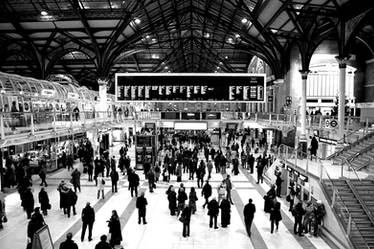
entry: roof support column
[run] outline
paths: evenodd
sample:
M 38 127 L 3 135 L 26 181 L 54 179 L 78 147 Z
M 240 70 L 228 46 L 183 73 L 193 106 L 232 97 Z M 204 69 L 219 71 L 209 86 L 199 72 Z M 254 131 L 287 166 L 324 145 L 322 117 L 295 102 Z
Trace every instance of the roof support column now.
M 300 113 L 301 133 L 300 135 L 299 142 L 300 144 L 305 144 L 305 147 L 307 142 L 306 129 L 306 91 L 307 77 L 309 73 L 309 70 L 300 70 L 302 81 L 301 90 L 301 94 Z M 303 145 L 302 146 L 302 148 L 304 148 Z M 303 151 L 305 150 L 303 149 L 302 149 Z M 306 146 L 305 149 L 306 151 Z
M 99 103 L 96 109 L 99 113 L 99 117 L 106 118 L 107 116 L 107 112 L 108 108 L 107 103 L 107 91 L 108 79 L 101 79 L 103 78 L 97 80 L 97 81 L 99 85 L 99 96 L 100 98 Z
M 339 82 L 338 103 L 338 140 L 340 143 L 340 145 L 345 143 L 343 139 L 344 137 L 345 121 L 345 101 L 346 71 L 346 64 L 349 58 L 341 56 L 336 57 L 336 58 L 339 64 Z

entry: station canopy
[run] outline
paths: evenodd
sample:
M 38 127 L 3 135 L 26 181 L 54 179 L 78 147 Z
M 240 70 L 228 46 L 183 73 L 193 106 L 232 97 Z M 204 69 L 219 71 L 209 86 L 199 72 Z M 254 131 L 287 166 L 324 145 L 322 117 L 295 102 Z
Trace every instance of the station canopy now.
M 342 20 L 349 20 L 371 10 L 374 1 L 362 0 L 200 0 L 0 0 L 0 71 L 45 79 L 51 74 L 71 74 L 82 84 L 92 88 L 97 88 L 97 78 L 106 78 L 114 81 L 114 73 L 137 72 L 213 72 L 246 73 L 253 58 L 259 58 L 269 66 L 275 78 L 282 77 L 290 48 L 297 41 L 315 41 L 315 47 L 323 40 L 337 40 L 337 27 Z M 366 53 L 373 57 L 373 17 L 371 22 L 361 28 L 356 34 L 370 53 Z

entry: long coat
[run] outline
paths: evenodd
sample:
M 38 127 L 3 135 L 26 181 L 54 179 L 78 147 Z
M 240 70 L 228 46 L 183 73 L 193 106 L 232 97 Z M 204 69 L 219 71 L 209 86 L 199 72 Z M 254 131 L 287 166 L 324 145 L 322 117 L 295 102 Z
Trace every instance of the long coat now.
M 221 225 L 225 227 L 226 226 L 230 224 L 231 214 L 230 216 L 231 209 L 231 205 L 229 200 L 225 199 L 224 198 L 221 202 L 220 206 L 221 212 Z
M 176 201 L 177 201 L 176 193 L 175 191 L 171 191 L 168 193 L 169 209 L 172 210 L 176 210 L 177 205 Z
M 49 198 L 47 193 L 44 189 L 44 191 L 40 191 L 38 196 L 40 205 L 41 205 L 41 210 L 47 210 L 49 207 Z
M 109 222 L 108 225 L 109 229 L 109 233 L 111 233 L 110 244 L 113 245 L 119 245 L 122 240 L 121 227 L 120 222 L 118 218 L 114 218 L 112 217 Z
M 273 220 L 278 221 L 282 220 L 281 211 L 280 212 L 281 206 L 282 205 L 278 202 L 276 202 L 274 206 L 270 211 L 270 220 Z

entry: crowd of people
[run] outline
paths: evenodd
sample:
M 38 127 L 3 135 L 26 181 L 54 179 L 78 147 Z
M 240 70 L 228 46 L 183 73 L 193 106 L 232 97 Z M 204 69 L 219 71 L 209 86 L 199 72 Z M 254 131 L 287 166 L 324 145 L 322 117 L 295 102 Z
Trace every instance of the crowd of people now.
M 227 147 L 213 146 L 207 133 L 200 132 L 195 134 L 185 133 L 180 133 L 163 143 L 159 150 L 154 164 L 144 163 L 143 172 L 149 188 L 149 193 L 153 192 L 159 182 L 169 185 L 166 194 L 170 215 L 176 217 L 182 224 L 182 237 L 189 237 L 191 217 L 196 213 L 199 208 L 196 204 L 200 197 L 205 201 L 202 207 L 209 217 L 209 228 L 218 229 L 218 216 L 222 228 L 229 227 L 231 220 L 231 207 L 236 204 L 232 198 L 233 185 L 230 177 L 240 174 L 240 168 L 249 174 L 253 174 L 256 168 L 257 174 L 257 184 L 262 183 L 264 170 L 271 165 L 274 160 L 274 156 L 268 152 L 266 140 L 262 139 L 255 140 L 252 135 L 229 133 L 224 142 Z M 136 207 L 138 211 L 138 224 L 147 224 L 146 212 L 148 203 L 144 190 L 138 194 L 140 181 L 139 173 L 131 167 L 131 160 L 128 154 L 129 142 L 120 148 L 118 163 L 115 157 L 104 151 L 94 159 L 92 144 L 86 139 L 80 145 L 78 149 L 78 155 L 83 165 L 83 173 L 87 173 L 89 182 L 97 186 L 97 199 L 105 198 L 104 189 L 107 185 L 106 179 L 110 179 L 113 194 L 118 191 L 118 182 L 121 176 L 128 181 L 128 188 L 130 196 L 136 198 Z M 294 231 L 301 236 L 305 233 L 312 232 L 316 237 L 325 214 L 324 205 L 320 202 L 315 203 L 299 201 L 299 189 L 292 182 L 286 199 L 290 204 L 290 211 L 294 217 L 295 223 Z M 46 216 L 51 208 L 48 195 L 43 186 L 38 194 L 40 207 L 35 207 L 32 189 L 32 182 L 27 178 L 20 186 L 21 204 L 30 220 L 28 228 L 28 246 L 32 243 L 33 235 L 39 228 L 45 225 L 43 215 Z M 76 205 L 81 187 L 81 172 L 76 168 L 71 167 L 71 181 L 62 180 L 57 188 L 60 196 L 60 208 L 68 219 L 71 215 L 77 215 Z M 264 197 L 264 211 L 269 214 L 271 233 L 276 232 L 282 219 L 281 203 L 279 201 L 283 179 L 279 173 L 276 181 Z M 120 245 L 122 240 L 120 217 L 114 209 L 108 223 L 110 238 L 105 235 L 101 236 L 100 241 L 95 248 L 113 248 Z M 88 201 L 81 213 L 82 226 L 81 241 L 83 241 L 88 227 L 88 241 L 92 241 L 92 232 L 95 219 L 95 210 Z M 248 236 L 251 236 L 251 228 L 256 211 L 256 206 L 251 198 L 244 207 L 243 212 L 245 226 Z M 60 249 L 69 248 L 78 248 L 72 238 L 72 234 L 68 233 L 64 242 L 60 244 Z M 212 172 L 215 168 L 215 173 L 221 173 L 224 179 L 216 186 L 211 185 Z M 188 192 L 183 183 L 188 181 L 196 181 L 196 187 L 191 187 Z M 169 183 L 173 177 L 179 185 L 178 189 Z

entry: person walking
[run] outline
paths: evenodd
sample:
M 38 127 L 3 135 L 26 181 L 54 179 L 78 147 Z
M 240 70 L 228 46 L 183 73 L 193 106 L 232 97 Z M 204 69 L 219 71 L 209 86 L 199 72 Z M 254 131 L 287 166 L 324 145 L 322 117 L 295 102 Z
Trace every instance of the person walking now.
M 261 183 L 263 183 L 263 171 L 264 167 L 262 157 L 261 159 L 261 154 L 257 160 L 257 167 L 256 165 L 257 171 L 257 182 L 255 183 L 259 184 L 261 180 Z
M 136 171 L 130 170 L 129 175 L 128 173 L 129 189 L 131 193 L 131 197 L 133 197 L 135 191 L 135 197 L 139 196 L 138 195 L 138 191 L 139 181 L 140 181 L 139 176 L 134 172 Z
M 110 242 L 111 247 L 115 247 L 113 246 L 118 245 L 122 242 L 121 226 L 120 222 L 119 217 L 116 210 L 112 210 L 112 215 L 109 221 L 108 222 L 109 232 L 111 236 L 110 237 Z
M 71 177 L 71 183 L 72 183 L 74 188 L 74 192 L 77 193 L 77 189 L 78 189 L 80 193 L 81 191 L 80 185 L 81 186 L 80 182 L 81 174 L 77 168 L 75 169 L 74 169 L 71 175 L 72 179 Z
M 178 163 L 176 170 L 177 182 L 182 182 L 182 167 L 180 163 Z
M 78 249 L 78 246 L 72 239 L 73 236 L 71 232 L 68 232 L 66 236 L 66 240 L 61 243 L 59 247 L 59 249 Z
M 102 199 L 104 199 L 104 193 L 105 183 L 106 183 L 103 177 L 102 176 L 98 176 L 97 179 L 97 199 L 101 198 L 100 197 L 100 192 L 102 195 Z
M 183 227 L 182 236 L 185 237 L 189 237 L 190 235 L 190 228 L 191 212 L 191 208 L 187 205 L 185 206 L 184 206 L 182 211 L 181 216 L 179 220 L 183 223 Z
M 311 160 L 313 159 L 313 155 L 316 159 L 317 162 L 317 155 L 318 145 L 318 141 L 314 135 L 313 138 L 312 137 L 310 147 Z
M 214 229 L 218 229 L 217 223 L 217 219 L 219 212 L 219 206 L 217 201 L 215 197 L 213 197 L 213 198 L 208 204 L 208 215 L 210 216 L 209 227 L 212 228 L 214 222 Z
M 212 160 L 209 160 L 207 164 L 208 174 L 208 181 L 211 177 L 212 169 L 213 169 L 213 165 Z
M 295 206 L 292 211 L 292 215 L 294 216 L 294 234 L 299 234 L 299 236 L 303 236 L 302 220 L 305 213 L 305 211 L 303 207 L 302 206 L 302 202 L 298 202 Z
M 88 181 L 91 182 L 93 181 L 93 173 L 94 169 L 93 165 L 91 161 L 87 162 L 87 167 Z
M 251 202 L 253 202 L 251 198 L 250 198 L 248 202 L 245 206 L 243 210 L 243 212 L 245 223 L 247 233 L 250 238 L 251 235 L 251 227 L 256 209 L 255 205 Z
M 117 171 L 115 169 L 116 168 L 112 169 L 112 170 L 110 174 L 112 189 L 112 193 L 116 192 L 116 194 L 118 190 L 117 188 L 117 184 L 119 180 L 119 175 Z
M 281 206 L 280 202 L 276 201 L 273 207 L 271 208 L 270 213 L 271 229 L 271 233 L 273 233 L 274 229 L 274 225 L 275 223 L 276 231 L 278 231 L 279 223 L 282 219 L 281 212 Z
M 174 188 L 171 184 L 167 192 L 167 193 L 169 204 L 170 215 L 173 216 L 175 215 L 175 212 L 177 208 L 177 196 Z
M 95 213 L 94 209 L 90 206 L 90 202 L 87 202 L 85 208 L 82 209 L 81 217 L 82 223 L 82 227 L 81 240 L 83 243 L 85 235 L 85 233 L 88 226 L 88 241 L 91 241 L 92 239 L 92 233 L 93 225 L 95 221 Z
M 43 186 L 43 184 L 46 188 L 48 185 L 46 181 L 46 175 L 45 168 L 42 166 L 39 173 L 39 176 L 41 180 L 40 186 Z
M 221 202 L 219 207 L 221 210 L 221 225 L 224 229 L 225 228 L 229 225 L 230 225 L 231 214 L 231 204 L 229 200 L 225 197 L 224 197 Z
M 155 176 L 154 172 L 152 168 L 151 167 L 148 171 L 147 175 L 149 187 L 149 192 L 151 193 L 155 192 L 152 190 L 156 187 L 155 182 Z
M 146 207 L 148 204 L 147 199 L 145 197 L 145 193 L 143 192 L 142 191 L 140 195 L 137 199 L 136 204 L 136 208 L 138 208 L 138 224 L 141 224 L 141 218 L 143 221 L 144 226 L 146 223 L 147 225 L 146 218 Z
M 178 192 L 178 195 L 177 199 L 178 203 L 178 207 L 177 216 L 179 216 L 180 212 L 181 212 L 185 205 L 185 201 L 187 200 L 187 195 L 186 195 L 184 187 L 183 188 L 181 187 Z
M 97 245 L 96 243 L 95 249 L 112 249 L 111 245 L 107 242 L 107 236 L 105 235 L 103 235 L 100 237 L 100 241 Z
M 197 195 L 196 194 L 195 188 L 193 187 L 192 186 L 189 194 L 189 205 L 188 205 L 191 209 L 192 214 L 195 214 L 196 210 L 196 202 L 198 199 Z
M 203 208 L 205 208 L 205 207 L 209 202 L 209 198 L 212 194 L 212 189 L 211 185 L 210 185 L 208 180 L 206 180 L 206 182 L 202 189 L 201 195 L 204 196 L 205 202 L 203 205 Z
M 46 192 L 44 187 L 42 187 L 38 195 L 39 203 L 40 203 L 40 207 L 44 216 L 48 215 L 48 209 L 51 209 L 51 205 L 49 201 L 48 193 Z
M 0 229 L 3 229 L 3 222 L 7 222 L 7 219 L 5 209 L 5 197 L 4 199 L 1 195 L 0 197 Z
M 219 185 L 217 189 L 218 195 L 218 203 L 220 203 L 220 202 L 223 198 L 223 197 L 227 196 L 226 191 L 227 193 L 226 181 L 224 180 L 223 179 L 220 185 Z
M 25 210 L 27 215 L 27 219 L 31 219 L 31 215 L 34 209 L 34 199 L 31 186 L 30 188 L 29 186 L 24 193 L 22 195 L 22 200 L 21 205 L 24 209 Z
M 271 207 L 272 209 L 275 202 L 273 201 L 277 198 L 276 197 L 275 185 L 271 185 L 271 187 L 270 189 L 264 197 L 264 212 L 266 213 L 270 213 Z

